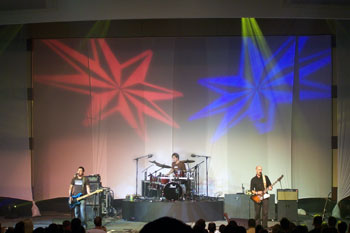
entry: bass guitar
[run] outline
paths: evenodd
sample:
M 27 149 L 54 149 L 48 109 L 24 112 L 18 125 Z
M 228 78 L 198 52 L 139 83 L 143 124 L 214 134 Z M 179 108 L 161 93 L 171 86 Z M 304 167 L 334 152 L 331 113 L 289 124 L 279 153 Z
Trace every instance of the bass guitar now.
M 255 203 L 260 203 L 265 199 L 269 198 L 270 196 L 271 195 L 267 193 L 267 188 L 266 188 L 263 193 L 264 194 L 255 194 L 251 195 L 250 199 L 251 198 Z M 284 177 L 284 175 L 282 175 L 270 186 L 272 187 Z
M 80 201 L 88 197 L 99 193 L 103 191 L 105 189 L 103 188 L 101 189 L 95 190 L 95 191 L 88 194 L 84 195 L 81 193 L 76 194 L 78 195 L 73 195 L 71 200 L 68 202 L 70 209 L 74 209 L 73 208 L 81 203 Z

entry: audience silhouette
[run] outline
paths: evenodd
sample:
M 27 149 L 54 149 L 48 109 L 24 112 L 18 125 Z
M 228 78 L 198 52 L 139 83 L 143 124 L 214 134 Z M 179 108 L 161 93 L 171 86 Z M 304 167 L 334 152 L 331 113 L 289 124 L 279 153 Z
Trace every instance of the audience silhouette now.
M 178 233 L 178 232 L 185 233 L 263 233 L 343 233 L 350 233 L 350 230 L 347 223 L 342 221 L 337 222 L 336 218 L 331 215 L 326 223 L 321 216 L 314 216 L 312 225 L 315 227 L 309 231 L 305 225 L 296 225 L 286 218 L 282 218 L 279 223 L 265 230 L 261 225 L 255 225 L 256 223 L 254 219 L 249 219 L 247 222 L 248 228 L 238 225 L 234 219 L 227 219 L 227 225 L 221 224 L 218 229 L 215 222 L 210 222 L 206 230 L 206 221 L 203 219 L 198 219 L 195 223 L 192 228 L 188 225 L 180 220 L 169 217 L 163 217 L 150 222 L 143 226 L 139 233 L 155 233 L 159 232 Z M 46 228 L 40 227 L 34 229 L 32 219 L 27 219 L 17 222 L 14 227 L 2 228 L 2 233 L 85 233 L 86 231 L 82 224 L 80 219 L 75 218 L 71 221 L 67 220 L 63 221 L 61 225 L 53 223 Z M 95 228 L 88 230 L 87 233 L 102 233 L 106 232 L 106 228 L 102 226 L 102 218 L 97 216 L 94 220 Z

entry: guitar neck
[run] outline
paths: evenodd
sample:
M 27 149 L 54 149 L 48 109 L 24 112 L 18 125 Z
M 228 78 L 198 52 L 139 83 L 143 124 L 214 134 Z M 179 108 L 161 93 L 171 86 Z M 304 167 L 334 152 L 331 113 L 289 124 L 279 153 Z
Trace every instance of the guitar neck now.
M 279 182 L 278 181 L 278 180 L 274 182 L 271 186 L 272 187 Z
M 99 189 L 95 191 L 88 194 L 82 196 L 78 198 L 77 197 L 77 201 L 79 201 L 93 195 L 103 191 L 103 189 Z
M 271 187 L 272 187 L 280 181 L 284 176 L 285 175 L 281 175 L 272 185 L 271 183 Z M 265 190 L 265 193 L 268 189 L 268 186 Z

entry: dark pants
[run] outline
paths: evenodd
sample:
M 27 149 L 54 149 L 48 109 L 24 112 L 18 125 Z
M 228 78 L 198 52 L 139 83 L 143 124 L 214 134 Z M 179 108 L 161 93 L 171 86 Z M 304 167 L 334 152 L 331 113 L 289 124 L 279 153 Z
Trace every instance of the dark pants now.
M 260 224 L 265 228 L 267 228 L 268 215 L 269 199 L 264 199 L 261 203 L 257 204 L 258 203 L 254 203 L 255 211 L 255 218 L 257 226 L 259 224 Z M 261 211 L 262 213 L 262 219 L 261 217 Z M 261 221 L 262 220 L 262 223 Z
M 75 206 L 74 211 L 75 218 L 79 218 L 81 220 L 82 224 L 82 226 L 87 227 L 86 220 L 86 209 L 85 200 L 81 200 L 80 203 L 81 201 L 80 205 Z

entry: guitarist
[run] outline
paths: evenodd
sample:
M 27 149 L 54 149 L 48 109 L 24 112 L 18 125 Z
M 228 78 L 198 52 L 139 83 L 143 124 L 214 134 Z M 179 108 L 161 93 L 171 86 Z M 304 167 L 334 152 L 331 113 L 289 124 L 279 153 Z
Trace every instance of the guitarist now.
M 69 199 L 70 203 L 73 200 L 72 195 L 74 196 L 79 194 L 83 195 L 91 193 L 90 192 L 90 188 L 88 179 L 84 176 L 84 171 L 85 171 L 84 167 L 80 166 L 78 169 L 76 174 L 72 179 L 69 189 Z M 85 204 L 85 200 L 83 199 L 84 200 L 80 200 L 80 204 L 75 206 L 74 208 L 74 212 L 75 218 L 79 218 L 81 221 L 83 226 L 86 228 L 86 215 Z
M 268 190 L 272 190 L 271 182 L 270 181 L 268 177 L 268 176 L 262 174 L 262 167 L 260 166 L 256 166 L 256 176 L 255 176 L 251 179 L 251 183 L 250 188 L 252 193 L 256 195 L 260 195 L 262 196 L 267 193 Z M 260 214 L 262 209 L 262 227 L 267 228 L 268 213 L 269 199 L 267 198 L 265 199 L 264 199 L 259 203 L 254 202 L 255 211 L 255 215 L 256 225 L 261 224 L 261 216 Z

